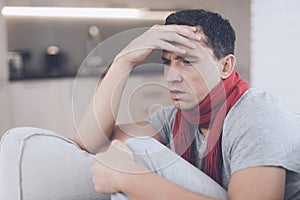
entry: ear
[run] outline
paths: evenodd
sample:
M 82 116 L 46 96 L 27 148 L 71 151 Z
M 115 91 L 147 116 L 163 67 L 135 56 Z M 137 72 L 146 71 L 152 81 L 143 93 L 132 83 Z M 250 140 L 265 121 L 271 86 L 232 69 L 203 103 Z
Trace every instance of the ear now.
M 228 54 L 219 61 L 220 62 L 220 66 L 219 70 L 220 76 L 222 79 L 225 79 L 229 77 L 233 71 L 235 67 L 236 61 L 236 59 L 234 55 L 230 54 Z

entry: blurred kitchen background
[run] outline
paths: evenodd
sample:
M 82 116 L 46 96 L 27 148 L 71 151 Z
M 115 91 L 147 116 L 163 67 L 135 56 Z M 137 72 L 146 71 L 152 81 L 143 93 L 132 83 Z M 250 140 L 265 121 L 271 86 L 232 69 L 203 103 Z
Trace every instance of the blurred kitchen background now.
M 98 81 L 99 76 L 110 63 L 110 60 L 100 55 L 90 55 L 88 60 L 84 60 L 93 48 L 99 43 L 116 34 L 126 30 L 163 23 L 165 16 L 172 11 L 193 8 L 202 8 L 220 13 L 224 17 L 230 20 L 236 32 L 237 37 L 235 54 L 237 58 L 237 69 L 244 78 L 254 87 L 260 90 L 268 90 L 276 96 L 293 112 L 300 113 L 300 91 L 299 87 L 300 61 L 299 56 L 300 36 L 300 1 L 293 0 L 155 0 L 54 0 L 9 0 L 0 2 L 1 11 L 0 20 L 0 136 L 9 128 L 20 126 L 33 126 L 53 130 L 70 138 L 76 131 L 76 126 Z M 132 74 L 124 93 L 117 121 L 121 123 L 132 120 L 141 120 L 157 107 L 170 104 L 165 87 L 159 85 L 164 83 L 161 66 L 152 69 L 144 67 Z M 117 12 L 109 11 L 109 15 L 105 15 L 104 11 L 97 10 L 95 15 L 92 9 L 88 10 L 89 16 L 79 15 L 86 8 L 113 8 L 134 9 L 122 15 L 123 10 Z M 58 16 L 42 16 L 51 9 L 63 9 L 55 12 Z M 87 65 L 74 82 L 76 75 L 83 61 Z M 63 15 L 68 13 L 64 8 L 79 8 L 72 13 L 72 17 Z M 25 15 L 20 12 L 31 7 L 41 11 L 31 11 Z M 154 55 L 151 59 L 154 63 L 158 57 Z M 132 15 L 137 11 L 141 15 Z M 73 93 L 74 83 L 76 88 Z

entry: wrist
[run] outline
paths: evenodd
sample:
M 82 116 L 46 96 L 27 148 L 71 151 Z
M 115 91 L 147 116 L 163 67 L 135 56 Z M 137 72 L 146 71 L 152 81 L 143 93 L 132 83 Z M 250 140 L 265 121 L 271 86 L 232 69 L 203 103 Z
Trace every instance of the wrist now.
M 129 59 L 126 56 L 119 54 L 114 58 L 113 63 L 113 64 L 120 65 L 124 68 L 126 68 L 130 70 L 132 70 L 136 64 L 135 62 Z
M 135 163 L 134 171 L 128 172 L 120 172 L 119 176 L 117 177 L 116 184 L 117 189 L 122 192 L 128 195 L 133 193 L 139 183 L 140 185 L 141 176 L 144 176 L 145 174 L 149 174 L 150 171 L 137 163 Z

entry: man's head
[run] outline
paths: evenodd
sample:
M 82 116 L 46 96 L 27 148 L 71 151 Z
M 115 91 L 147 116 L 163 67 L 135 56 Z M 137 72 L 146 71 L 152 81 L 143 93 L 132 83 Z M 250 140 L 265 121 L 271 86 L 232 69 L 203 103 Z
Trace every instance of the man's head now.
M 207 11 L 200 9 L 194 10 L 187 10 L 179 11 L 170 15 L 166 19 L 165 24 L 167 25 L 172 24 L 194 26 L 199 26 L 206 37 L 206 41 L 204 41 L 206 45 L 212 49 L 214 54 L 218 60 L 229 54 L 234 54 L 235 42 L 236 38 L 235 33 L 233 29 L 228 20 L 222 18 L 219 14 Z
M 198 28 L 196 32 L 201 38 L 200 42 L 194 41 L 197 47 L 194 49 L 186 48 L 182 46 L 186 51 L 186 55 L 182 55 L 173 52 L 163 51 L 162 58 L 165 65 L 165 77 L 170 89 L 170 96 L 176 108 L 184 110 L 192 109 L 198 105 L 222 79 L 226 79 L 233 72 L 235 64 L 234 50 L 235 34 L 233 29 L 228 21 L 224 19 L 218 14 L 202 10 L 185 10 L 174 13 L 167 17 L 165 25 L 173 25 L 171 24 L 193 26 Z

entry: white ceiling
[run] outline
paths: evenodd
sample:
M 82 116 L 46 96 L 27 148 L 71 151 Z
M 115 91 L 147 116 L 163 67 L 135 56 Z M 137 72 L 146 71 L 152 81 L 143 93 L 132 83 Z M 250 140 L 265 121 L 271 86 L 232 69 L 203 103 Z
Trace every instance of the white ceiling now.
M 218 8 L 222 1 L 223 0 L 5 0 L 5 5 L 12 6 L 74 6 L 97 7 L 119 7 L 142 8 L 147 8 L 157 10 L 174 10 L 192 8 L 202 8 L 212 10 L 219 10 Z

